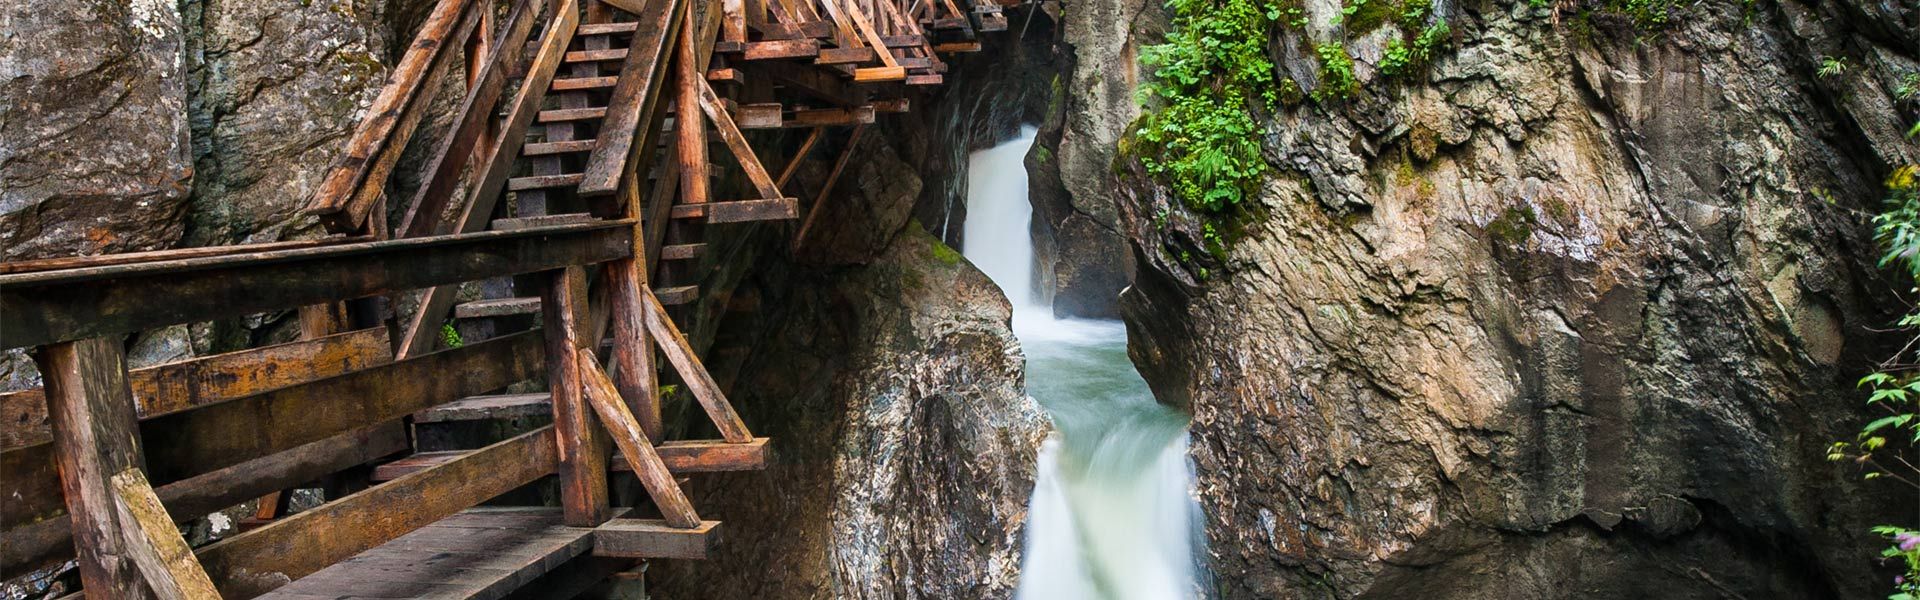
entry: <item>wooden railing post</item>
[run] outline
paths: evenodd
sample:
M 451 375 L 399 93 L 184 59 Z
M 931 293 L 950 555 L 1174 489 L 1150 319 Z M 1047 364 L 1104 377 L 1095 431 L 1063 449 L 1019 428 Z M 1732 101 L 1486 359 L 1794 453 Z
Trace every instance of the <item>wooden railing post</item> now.
M 583 398 L 576 353 L 593 351 L 587 347 L 586 288 L 584 270 L 578 266 L 549 272 L 549 280 L 542 297 L 542 315 L 547 354 L 546 363 L 557 442 L 558 468 L 565 524 L 579 527 L 596 526 L 610 519 L 612 514 L 607 485 L 610 447 L 608 438 Z
M 142 462 L 134 404 L 127 379 L 123 344 L 111 336 L 59 343 L 43 347 L 34 353 L 44 381 L 53 443 L 53 452 L 68 510 L 83 587 L 89 600 L 101 600 L 150 597 L 122 533 L 137 526 L 123 521 L 110 478 L 126 470 L 140 468 Z

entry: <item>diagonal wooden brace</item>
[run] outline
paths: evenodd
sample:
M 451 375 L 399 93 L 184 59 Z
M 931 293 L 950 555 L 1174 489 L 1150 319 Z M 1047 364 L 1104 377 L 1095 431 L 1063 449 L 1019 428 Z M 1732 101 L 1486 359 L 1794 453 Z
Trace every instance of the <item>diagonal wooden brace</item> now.
M 646 326 L 665 355 L 714 423 L 724 439 L 730 443 L 746 443 L 753 441 L 753 436 L 719 389 L 718 385 L 699 360 L 681 332 L 673 324 L 665 309 L 650 289 L 644 293 Z
M 640 481 L 647 490 L 667 522 L 674 527 L 683 529 L 699 527 L 700 519 L 645 433 L 640 428 L 610 379 L 588 353 L 579 353 L 576 359 L 585 396 Z
M 168 514 L 142 472 L 137 468 L 129 468 L 111 477 L 111 485 L 117 498 L 116 507 L 123 525 L 122 534 L 130 556 L 149 586 L 161 600 L 219 600 L 221 596 Z

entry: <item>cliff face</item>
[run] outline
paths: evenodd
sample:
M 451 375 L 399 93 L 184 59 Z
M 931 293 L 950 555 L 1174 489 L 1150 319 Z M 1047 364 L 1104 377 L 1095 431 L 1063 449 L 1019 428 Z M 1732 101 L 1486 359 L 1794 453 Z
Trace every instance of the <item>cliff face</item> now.
M 1124 304 L 1142 369 L 1163 400 L 1189 410 L 1216 592 L 1223 597 L 1441 597 L 1867 597 L 1879 590 L 1869 525 L 1912 515 L 1875 513 L 1910 504 L 1822 459 L 1826 442 L 1846 438 L 1866 414 L 1851 382 L 1892 349 L 1874 332 L 1894 319 L 1893 285 L 1874 270 L 1867 215 L 1876 210 L 1886 165 L 1920 158 L 1920 148 L 1902 137 L 1917 107 L 1897 103 L 1890 91 L 1902 75 L 1920 70 L 1920 10 L 1890 3 L 1710 3 L 1676 8 L 1669 26 L 1651 34 L 1578 3 L 1434 3 L 1454 29 L 1452 43 L 1419 78 L 1389 82 L 1374 71 L 1387 35 L 1351 35 L 1346 44 L 1364 88 L 1350 101 L 1282 109 L 1264 122 L 1263 155 L 1279 171 L 1264 184 L 1223 262 L 1201 252 L 1200 222 L 1130 163 L 1064 166 L 1115 200 L 1141 270 Z M 1097 35 L 1078 43 L 1073 109 L 1109 105 L 1110 65 L 1127 54 Z M 1317 64 L 1296 49 L 1343 33 L 1316 28 L 1274 40 L 1274 61 L 1311 91 Z M 1067 135 L 1057 153 L 1097 153 L 1118 138 Z M 1337 21 L 1338 4 L 1306 2 L 1310 23 Z M 1850 69 L 1840 77 L 1816 76 L 1823 57 L 1845 58 Z M 1132 10 L 1130 2 L 1098 2 L 1068 15 Z

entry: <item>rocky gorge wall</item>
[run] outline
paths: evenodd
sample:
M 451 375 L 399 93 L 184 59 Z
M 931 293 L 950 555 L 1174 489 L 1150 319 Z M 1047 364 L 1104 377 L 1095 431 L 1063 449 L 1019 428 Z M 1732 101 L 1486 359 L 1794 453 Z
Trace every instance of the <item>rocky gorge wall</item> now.
M 1193 413 L 1192 448 L 1208 535 L 1214 595 L 1229 598 L 1551 598 L 1860 598 L 1885 593 L 1870 525 L 1911 517 L 1911 502 L 1823 459 L 1827 442 L 1848 438 L 1866 414 L 1852 382 L 1892 350 L 1882 329 L 1898 315 L 1897 284 L 1875 269 L 1869 223 L 1888 166 L 1920 159 L 1920 147 L 1903 136 L 1917 109 L 1892 95 L 1901 75 L 1920 71 L 1920 10 L 1908 3 L 1758 1 L 1674 4 L 1671 23 L 1649 32 L 1597 2 L 1434 2 L 1453 35 L 1425 71 L 1391 81 L 1376 69 L 1395 30 L 1342 32 L 1337 2 L 1301 2 L 1309 26 L 1277 32 L 1269 48 L 1280 75 L 1312 91 L 1321 72 L 1310 47 L 1333 40 L 1353 56 L 1361 91 L 1351 100 L 1280 107 L 1262 119 L 1261 154 L 1276 170 L 1256 192 L 1219 260 L 1205 250 L 1203 222 L 1120 151 L 1140 71 L 1123 70 L 1167 23 L 1156 0 L 1085 0 L 1066 4 L 1063 37 L 1075 58 L 1052 152 L 1075 199 L 1111 199 L 1139 271 L 1123 301 L 1137 362 L 1161 399 Z M 1851 67 L 1842 78 L 1817 75 L 1823 57 L 1843 57 Z

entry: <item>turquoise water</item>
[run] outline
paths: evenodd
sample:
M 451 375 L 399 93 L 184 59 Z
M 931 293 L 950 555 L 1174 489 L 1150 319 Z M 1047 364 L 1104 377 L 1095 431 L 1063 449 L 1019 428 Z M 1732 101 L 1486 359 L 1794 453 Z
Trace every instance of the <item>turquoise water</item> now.
M 1117 321 L 1055 318 L 1035 284 L 1026 175 L 1021 160 L 1033 141 L 1034 131 L 1029 127 L 1015 140 L 972 155 L 964 254 L 1005 290 L 1014 308 L 1013 327 L 1026 355 L 1029 394 L 1051 415 L 1056 431 L 1041 448 L 1017 598 L 1022 600 L 1135 599 L 1151 600 L 1194 597 L 1198 511 L 1190 493 L 1193 478 L 1186 454 L 1187 416 L 1158 404 L 1127 356 L 1125 325 Z

